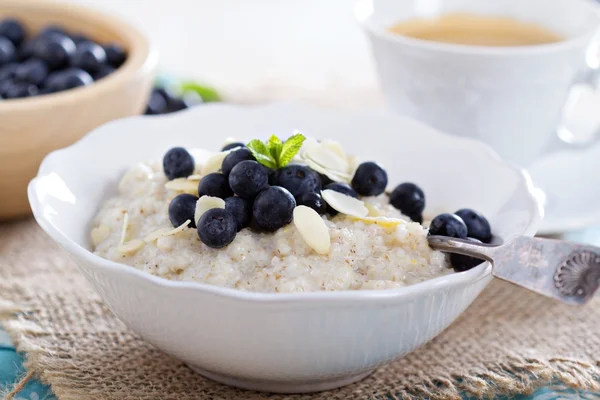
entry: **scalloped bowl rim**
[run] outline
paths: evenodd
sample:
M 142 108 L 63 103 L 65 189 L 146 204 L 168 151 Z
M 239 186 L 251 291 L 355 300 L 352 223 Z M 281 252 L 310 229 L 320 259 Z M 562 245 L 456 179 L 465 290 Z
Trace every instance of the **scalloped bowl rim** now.
M 28 184 L 28 197 L 36 220 L 42 229 L 68 252 L 92 266 L 121 274 L 131 279 L 141 280 L 148 286 L 165 290 L 177 290 L 182 294 L 198 291 L 248 302 L 275 303 L 306 302 L 317 302 L 326 301 L 333 302 L 393 300 L 419 295 L 446 287 L 475 282 L 491 276 L 492 266 L 488 261 L 468 271 L 445 275 L 400 288 L 380 290 L 352 290 L 317 292 L 287 293 L 273 293 L 249 292 L 190 281 L 174 281 L 152 275 L 127 265 L 101 258 L 71 239 L 44 217 L 41 209 L 42 205 L 36 195 L 36 183 L 39 178 L 49 173 L 49 164 L 64 152 L 76 151 L 98 136 L 102 135 L 105 127 L 129 123 L 133 120 L 138 120 L 186 118 L 193 113 L 209 113 L 213 109 L 229 109 L 238 112 L 251 112 L 290 107 L 307 112 L 324 112 L 345 115 L 344 111 L 332 111 L 296 103 L 281 102 L 264 105 L 244 106 L 225 104 L 209 104 L 169 115 L 161 116 L 135 116 L 112 121 L 97 128 L 72 145 L 52 152 L 45 157 L 39 169 L 38 175 Z M 531 221 L 522 235 L 534 236 L 543 216 L 542 200 L 529 175 L 524 169 L 506 162 L 488 145 L 473 139 L 447 135 L 421 123 L 411 120 L 440 136 L 469 144 L 488 154 L 489 160 L 499 166 L 513 170 L 520 178 L 520 184 L 528 191 L 531 201 Z M 386 113 L 385 118 L 390 119 L 404 120 L 411 119 Z M 381 113 L 361 112 L 361 116 L 381 117 Z

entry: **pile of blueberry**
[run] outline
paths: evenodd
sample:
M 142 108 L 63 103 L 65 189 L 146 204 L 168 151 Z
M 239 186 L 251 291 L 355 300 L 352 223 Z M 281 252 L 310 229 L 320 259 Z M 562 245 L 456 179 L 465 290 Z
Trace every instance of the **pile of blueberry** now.
M 352 181 L 352 186 L 344 183 L 334 182 L 305 165 L 289 165 L 275 170 L 264 166 L 257 162 L 251 151 L 242 143 L 233 143 L 224 147 L 222 151 L 233 150 L 224 158 L 220 172 L 208 174 L 201 179 L 198 189 L 198 195 L 219 197 L 225 200 L 225 209 L 211 209 L 203 214 L 196 227 L 201 241 L 211 247 L 218 248 L 226 246 L 233 241 L 237 232 L 247 227 L 260 232 L 273 232 L 292 222 L 294 208 L 298 205 L 308 206 L 320 214 L 336 215 L 337 211 L 327 205 L 320 195 L 321 189 L 330 189 L 356 198 L 360 196 L 374 196 L 383 193 L 387 184 L 387 174 L 377 163 L 367 162 L 360 165 Z M 184 149 L 179 147 L 168 150 L 163 160 L 164 171 L 169 180 L 192 175 L 194 168 L 194 158 Z M 179 226 L 187 220 L 194 220 L 195 205 L 198 197 L 187 194 L 180 194 L 173 199 L 169 207 L 169 217 L 173 226 Z
M 192 227 L 196 228 L 201 241 L 210 247 L 217 248 L 225 247 L 233 241 L 237 232 L 247 227 L 260 232 L 273 232 L 292 222 L 294 209 L 298 204 L 310 207 L 320 214 L 333 216 L 338 213 L 324 201 L 320 194 L 321 190 L 330 189 L 355 198 L 362 196 L 376 196 L 384 193 L 388 182 L 387 172 L 375 162 L 365 162 L 359 165 L 350 184 L 334 182 L 305 165 L 292 164 L 275 170 L 260 164 L 244 143 L 233 143 L 224 147 L 221 151 L 232 150 L 223 160 L 221 172 L 209 173 L 200 180 L 197 197 L 189 194 L 180 194 L 171 201 L 169 208 L 169 218 L 175 228 L 188 220 L 192 221 Z M 462 209 L 453 214 L 441 214 L 432 221 L 429 234 L 448 236 L 489 243 L 492 238 L 490 225 L 483 215 L 469 209 Z M 425 204 L 424 192 L 414 183 L 401 183 L 390 193 L 390 203 L 415 222 L 422 223 Z M 168 180 L 190 176 L 194 170 L 194 159 L 184 148 L 176 147 L 167 152 L 163 160 L 163 167 Z M 225 202 L 225 209 L 211 209 L 204 213 L 196 226 L 193 222 L 196 203 L 204 195 L 222 198 Z M 482 261 L 459 255 L 451 255 L 451 264 L 458 272 L 470 269 Z
M 146 107 L 145 114 L 148 115 L 155 115 L 166 114 L 183 110 L 202 103 L 203 99 L 196 92 L 188 92 L 181 95 L 168 88 L 160 87 L 155 87 L 152 91 Z
M 493 237 L 490 224 L 484 216 L 477 212 L 470 209 L 461 209 L 452 214 L 446 213 L 438 215 L 433 219 L 429 228 L 429 235 L 437 235 L 469 240 L 478 243 L 490 243 Z M 483 261 L 472 257 L 456 254 L 450 254 L 450 262 L 454 269 L 459 272 L 468 270 L 482 263 Z
M 14 18 L 0 19 L 0 98 L 7 99 L 21 98 L 58 92 L 92 84 L 95 81 L 103 78 L 112 73 L 126 61 L 126 53 L 121 45 L 114 43 L 101 45 L 85 35 L 78 33 L 69 33 L 59 26 L 49 24 L 36 35 L 29 37 L 23 24 Z

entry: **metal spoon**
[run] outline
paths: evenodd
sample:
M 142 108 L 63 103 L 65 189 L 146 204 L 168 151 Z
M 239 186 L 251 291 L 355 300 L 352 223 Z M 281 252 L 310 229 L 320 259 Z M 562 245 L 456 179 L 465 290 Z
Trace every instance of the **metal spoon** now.
M 600 285 L 600 248 L 592 246 L 572 243 L 558 240 L 519 236 L 501 245 L 492 245 L 475 243 L 470 241 L 440 236 L 429 236 L 428 240 L 431 247 L 437 250 L 465 255 L 492 262 L 492 274 L 496 277 L 568 304 L 579 305 L 584 304 L 591 299 Z

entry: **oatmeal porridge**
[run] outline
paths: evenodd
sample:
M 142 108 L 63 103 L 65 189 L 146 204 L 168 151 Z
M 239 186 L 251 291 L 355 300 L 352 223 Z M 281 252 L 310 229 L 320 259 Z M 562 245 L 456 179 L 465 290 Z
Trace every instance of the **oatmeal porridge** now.
M 172 280 L 191 281 L 254 292 L 301 292 L 399 288 L 449 273 L 470 268 L 466 265 L 451 265 L 446 255 L 429 247 L 427 240 L 428 230 L 423 223 L 424 195 L 417 185 L 407 183 L 399 185 L 390 193 L 384 193 L 388 183 L 387 172 L 375 162 L 361 163 L 345 154 L 341 146 L 335 142 L 311 140 L 297 134 L 283 143 L 273 136 L 268 142 L 234 143 L 206 157 L 179 147 L 169 150 L 162 161 L 140 162 L 124 174 L 118 186 L 118 193 L 103 204 L 93 221 L 91 236 L 95 254 L 106 259 L 123 263 L 153 275 Z M 443 213 L 430 223 L 435 234 L 477 238 L 481 215 L 473 211 L 476 219 Z

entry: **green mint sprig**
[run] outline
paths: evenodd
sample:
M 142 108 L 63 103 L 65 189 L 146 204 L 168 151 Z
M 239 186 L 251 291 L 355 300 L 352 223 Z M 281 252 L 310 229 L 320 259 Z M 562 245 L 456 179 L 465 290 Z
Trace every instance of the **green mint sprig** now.
M 253 155 L 259 163 L 269 168 L 276 169 L 286 166 L 294 157 L 299 151 L 306 138 L 302 134 L 298 133 L 293 135 L 283 142 L 276 136 L 272 135 L 267 142 L 263 142 L 257 139 L 251 141 L 247 144 L 247 148 L 251 151 Z

